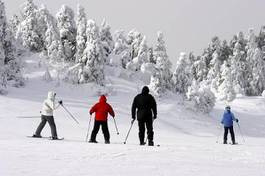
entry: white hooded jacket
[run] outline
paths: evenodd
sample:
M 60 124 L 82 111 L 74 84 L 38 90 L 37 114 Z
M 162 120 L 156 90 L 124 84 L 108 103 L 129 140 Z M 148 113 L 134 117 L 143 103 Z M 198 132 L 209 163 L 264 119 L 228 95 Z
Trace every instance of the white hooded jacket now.
M 41 114 L 47 116 L 53 116 L 53 111 L 57 108 L 58 108 L 59 104 L 58 105 L 56 108 L 55 104 L 55 99 L 56 93 L 52 91 L 49 91 L 48 94 L 48 96 L 46 100 L 44 100 L 42 108 Z

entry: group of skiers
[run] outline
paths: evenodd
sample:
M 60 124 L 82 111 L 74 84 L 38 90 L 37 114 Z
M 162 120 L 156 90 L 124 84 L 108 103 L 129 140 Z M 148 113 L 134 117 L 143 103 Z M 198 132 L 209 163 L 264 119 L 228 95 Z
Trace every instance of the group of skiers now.
M 147 137 L 149 146 L 153 146 L 154 144 L 153 140 L 154 136 L 153 127 L 153 122 L 157 117 L 157 105 L 155 99 L 149 92 L 149 88 L 146 86 L 144 86 L 141 93 L 136 96 L 133 101 L 131 109 L 132 121 L 131 123 L 132 125 L 137 117 L 139 129 L 139 137 L 140 145 L 145 145 L 145 132 L 147 128 Z M 93 143 L 97 143 L 96 138 L 98 132 L 101 126 L 105 141 L 106 145 L 110 143 L 110 132 L 109 134 L 107 119 L 109 113 L 115 119 L 115 113 L 111 105 L 107 103 L 107 99 L 105 95 L 101 95 L 98 102 L 89 110 L 90 116 L 95 112 L 95 117 L 94 126 L 90 138 L 89 142 Z M 62 100 L 58 101 L 58 105 L 55 101 L 56 93 L 52 91 L 50 91 L 46 100 L 45 99 L 42 106 L 41 117 L 41 121 L 37 129 L 32 137 L 42 138 L 41 132 L 47 122 L 50 126 L 52 135 L 51 139 L 55 140 L 58 139 L 56 127 L 53 114 L 53 111 L 63 104 Z M 237 121 L 239 120 L 235 118 L 230 106 L 226 106 L 221 122 L 224 126 L 224 132 L 223 143 L 227 145 L 227 139 L 228 131 L 230 131 L 231 136 L 232 140 L 232 144 L 236 144 L 234 132 L 233 127 L 233 121 L 239 122 Z

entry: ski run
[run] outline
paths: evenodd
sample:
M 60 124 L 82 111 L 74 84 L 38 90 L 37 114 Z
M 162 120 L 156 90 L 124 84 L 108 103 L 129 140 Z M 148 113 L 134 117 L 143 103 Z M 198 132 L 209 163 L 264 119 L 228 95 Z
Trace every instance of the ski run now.
M 109 86 L 113 87 L 113 93 L 107 97 L 116 113 L 116 121 L 119 128 L 119 135 L 117 135 L 113 119 L 109 117 L 110 144 L 104 144 L 104 139 L 101 130 L 97 136 L 98 144 L 89 143 L 85 142 L 86 135 L 89 118 L 89 109 L 98 99 L 98 92 L 88 85 L 78 86 L 61 83 L 62 85 L 56 87 L 56 81 L 44 82 L 39 78 L 45 73 L 45 68 L 38 68 L 38 62 L 34 59 L 37 55 L 32 55 L 25 59 L 27 71 L 26 76 L 29 80 L 24 88 L 10 88 L 9 94 L 0 98 L 0 107 L 1 111 L 0 122 L 0 176 L 7 176 L 43 176 L 50 175 L 55 176 L 116 175 L 126 175 L 130 176 L 141 175 L 194 175 L 199 176 L 212 175 L 261 176 L 265 174 L 265 153 L 264 149 L 265 143 L 265 120 L 264 116 L 265 108 L 265 101 L 263 97 L 238 97 L 231 105 L 235 117 L 239 119 L 245 141 L 243 141 L 237 126 L 234 126 L 238 145 L 226 145 L 222 144 L 223 127 L 219 124 L 226 104 L 218 101 L 210 114 L 202 114 L 193 112 L 182 104 L 179 104 L 180 98 L 175 96 L 157 100 L 158 112 L 158 118 L 154 122 L 154 139 L 155 145 L 160 144 L 160 147 L 140 146 L 139 144 L 137 123 L 134 124 L 126 144 L 123 143 L 131 122 L 130 108 L 135 95 L 141 91 L 141 86 L 132 81 L 126 81 L 108 74 Z M 81 124 L 75 123 L 61 107 L 55 113 L 55 120 L 59 137 L 65 137 L 61 141 L 30 138 L 26 137 L 33 134 L 40 121 L 39 115 L 43 100 L 50 89 L 57 92 L 58 100 L 63 99 L 65 105 Z M 51 136 L 48 124 L 42 132 L 42 136 Z M 19 117 L 35 117 L 33 118 L 17 118 Z M 231 142 L 229 135 L 227 142 Z M 218 143 L 215 142 L 219 136 Z

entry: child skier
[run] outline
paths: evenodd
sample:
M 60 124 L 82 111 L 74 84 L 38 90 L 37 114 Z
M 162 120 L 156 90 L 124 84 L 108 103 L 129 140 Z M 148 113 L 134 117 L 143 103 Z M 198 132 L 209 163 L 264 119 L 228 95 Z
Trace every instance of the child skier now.
M 35 133 L 32 137 L 42 138 L 41 137 L 41 132 L 46 124 L 46 122 L 48 122 L 51 129 L 52 138 L 53 140 L 57 140 L 58 139 L 57 134 L 56 126 L 54 120 L 53 111 L 59 107 L 62 103 L 62 101 L 57 102 L 60 104 L 56 105 L 55 104 L 55 99 L 56 93 L 52 91 L 50 91 L 49 90 L 47 99 L 44 100 L 41 113 L 41 121 Z
M 101 96 L 100 97 L 99 102 L 94 105 L 90 110 L 90 115 L 92 115 L 95 111 L 95 118 L 94 127 L 92 132 L 91 137 L 89 141 L 91 143 L 97 143 L 96 138 L 97 133 L 98 133 L 100 126 L 102 127 L 102 131 L 104 135 L 105 143 L 105 144 L 109 144 L 110 142 L 110 136 L 108 128 L 107 120 L 108 112 L 114 119 L 115 115 L 115 114 L 112 107 L 107 102 L 107 100 L 105 96 L 103 95 Z
M 221 122 L 224 126 L 224 132 L 223 143 L 226 144 L 227 144 L 227 140 L 228 130 L 230 131 L 232 142 L 232 144 L 236 144 L 235 139 L 235 137 L 233 127 L 233 121 L 236 121 L 238 123 L 239 120 L 235 118 L 233 113 L 231 112 L 231 108 L 230 106 L 226 106 L 225 109 L 225 113 L 224 111 L 223 117 Z

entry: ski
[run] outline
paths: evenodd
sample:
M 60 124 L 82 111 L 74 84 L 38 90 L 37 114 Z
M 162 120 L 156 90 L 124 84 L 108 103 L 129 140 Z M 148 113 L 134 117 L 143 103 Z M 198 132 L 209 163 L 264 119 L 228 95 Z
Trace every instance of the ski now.
M 27 118 L 31 119 L 36 118 L 42 118 L 39 116 L 16 116 L 16 118 L 23 118 L 27 119 Z
M 45 137 L 47 136 L 43 137 L 39 137 L 27 136 L 27 137 L 31 138 L 42 139 L 55 140 L 64 140 L 63 136 L 62 138 L 52 139 L 52 137 Z

